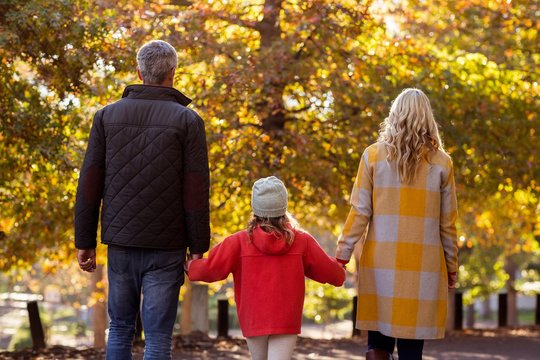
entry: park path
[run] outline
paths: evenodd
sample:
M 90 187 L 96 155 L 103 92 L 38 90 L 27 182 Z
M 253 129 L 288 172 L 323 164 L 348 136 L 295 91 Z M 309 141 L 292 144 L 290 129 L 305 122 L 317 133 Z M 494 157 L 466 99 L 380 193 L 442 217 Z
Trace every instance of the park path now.
M 443 340 L 435 341 L 427 341 L 424 350 L 424 360 L 540 360 L 540 327 L 522 330 L 484 331 L 466 331 L 453 334 Z M 322 339 L 300 338 L 293 359 L 298 360 L 308 360 L 312 359 L 323 360 L 363 360 L 366 349 L 366 340 L 364 336 L 356 339 Z M 250 359 L 244 339 L 235 338 L 230 341 L 219 341 L 212 346 L 205 350 L 201 349 L 191 353 L 184 347 L 175 351 L 173 359 L 225 360 L 231 359 L 246 360 Z
M 19 309 L 10 307 L 0 306 L 0 349 L 4 349 L 8 347 L 11 337 L 15 334 L 18 329 L 28 318 L 28 313 L 26 309 Z

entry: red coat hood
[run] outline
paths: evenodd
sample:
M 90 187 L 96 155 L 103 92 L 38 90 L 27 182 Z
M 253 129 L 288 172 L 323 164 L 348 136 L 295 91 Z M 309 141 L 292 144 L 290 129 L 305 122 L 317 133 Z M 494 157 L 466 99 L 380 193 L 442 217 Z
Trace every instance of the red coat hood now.
M 269 255 L 282 255 L 286 253 L 290 250 L 291 246 L 285 240 L 284 236 L 274 233 L 268 233 L 263 230 L 259 227 L 256 227 L 253 231 L 253 235 L 251 240 L 253 244 L 258 250 L 264 254 Z

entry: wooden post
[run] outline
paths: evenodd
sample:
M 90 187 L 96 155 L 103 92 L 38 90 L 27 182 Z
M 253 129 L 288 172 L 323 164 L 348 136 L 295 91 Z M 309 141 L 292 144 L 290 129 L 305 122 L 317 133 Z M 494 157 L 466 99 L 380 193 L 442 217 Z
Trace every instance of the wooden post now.
M 229 319 L 229 303 L 227 299 L 218 300 L 218 323 L 217 325 L 218 337 L 228 337 Z
M 465 327 L 471 329 L 475 327 L 475 319 L 476 313 L 475 304 L 474 302 L 466 306 L 466 314 Z
M 208 307 L 208 285 L 196 282 L 192 283 L 192 310 L 191 314 L 192 326 L 192 331 L 199 331 L 207 334 L 209 330 Z
M 455 292 L 454 313 L 454 330 L 462 330 L 463 328 L 463 293 L 459 292 Z
M 447 309 L 446 328 L 446 332 L 450 333 L 450 332 L 454 331 L 455 317 L 455 302 L 456 298 L 455 293 L 456 293 L 456 289 L 449 289 L 448 292 L 447 300 L 448 302 Z
M 508 309 L 507 294 L 505 293 L 500 293 L 498 296 L 498 327 L 506 327 L 507 325 Z
M 540 294 L 536 294 L 536 313 L 534 318 L 534 322 L 536 325 L 540 325 Z
M 191 333 L 192 329 L 192 284 L 187 277 L 184 284 L 185 291 L 181 303 L 181 334 L 184 335 Z
M 105 348 L 106 346 L 105 335 L 107 327 L 107 320 L 106 299 L 105 288 L 103 285 L 104 277 L 105 273 L 103 264 L 97 264 L 95 271 L 91 275 L 91 280 L 93 296 L 96 296 L 96 301 L 92 308 L 93 312 L 94 348 Z
M 32 301 L 27 303 L 27 308 L 29 316 L 30 328 L 33 345 L 33 349 L 40 349 L 45 348 L 45 340 L 43 328 L 40 317 L 38 305 L 36 301 Z
M 513 327 L 517 327 L 519 324 L 518 314 L 517 299 L 518 293 L 516 287 L 516 280 L 518 269 L 514 256 L 507 256 L 505 259 L 504 269 L 508 276 L 505 287 L 506 291 L 506 321 L 504 326 Z
M 358 296 L 354 296 L 353 299 L 353 308 L 351 318 L 352 316 L 352 335 L 353 337 L 362 335 L 360 330 L 356 328 L 356 324 L 358 308 Z

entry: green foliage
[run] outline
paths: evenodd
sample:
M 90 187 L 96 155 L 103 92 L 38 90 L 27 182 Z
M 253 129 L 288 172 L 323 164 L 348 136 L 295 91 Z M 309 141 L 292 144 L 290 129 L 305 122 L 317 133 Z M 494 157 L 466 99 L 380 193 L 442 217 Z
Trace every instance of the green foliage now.
M 461 230 L 464 235 L 460 238 L 460 279 L 459 284 L 461 288 L 471 290 L 465 297 L 466 303 L 477 297 L 484 298 L 488 295 L 503 289 L 508 276 L 504 268 L 505 262 L 508 258 L 521 269 L 528 269 L 529 279 L 534 282 L 535 276 L 540 276 L 539 269 L 534 266 L 540 253 L 540 244 L 535 236 L 539 232 L 540 216 L 539 198 L 536 191 L 531 187 L 524 189 L 515 189 L 509 179 L 505 185 L 500 185 L 497 192 L 493 196 L 485 198 L 480 209 L 475 205 L 468 205 L 461 215 Z M 524 285 L 524 291 L 528 285 Z
M 10 351 L 15 351 L 24 349 L 29 348 L 33 345 L 30 331 L 29 324 L 26 324 L 19 327 L 16 332 L 11 339 L 7 349 Z
M 460 251 L 460 260 L 464 265 L 460 266 L 458 287 L 461 291 L 468 290 L 464 295 L 464 305 L 472 304 L 476 298 L 484 299 L 490 295 L 497 292 L 503 288 L 505 283 L 506 277 L 504 270 L 504 259 L 502 258 L 500 249 L 495 247 L 485 248 L 476 247 L 472 248 L 463 247 Z
M 352 299 L 355 294 L 355 290 L 341 287 L 336 287 L 326 284 L 321 284 L 311 280 L 306 280 L 306 301 L 304 307 L 304 316 L 315 321 L 317 323 L 321 323 L 325 324 L 332 321 L 348 319 L 352 309 Z
M 109 72 L 100 68 L 102 52 L 112 52 L 112 48 L 106 46 L 108 42 L 102 42 L 108 31 L 96 8 L 91 12 L 86 1 L 66 1 L 57 2 L 31 1 L 0 1 L 0 20 L 0 77 L 2 81 L 0 88 L 0 111 L 2 118 L 0 125 L 0 214 L 0 229 L 5 251 L 0 261 L 0 269 L 24 268 L 41 255 L 60 264 L 66 256 L 58 256 L 59 251 L 64 253 L 73 248 L 69 240 L 72 236 L 71 221 L 77 169 L 80 163 L 83 144 L 80 140 L 87 132 L 82 135 L 80 127 L 84 117 L 95 108 L 100 99 L 100 88 L 89 75 L 93 72 L 102 72 L 104 78 Z M 117 64 L 112 60 L 107 64 L 113 68 Z M 80 103 L 86 103 L 87 109 L 81 109 Z

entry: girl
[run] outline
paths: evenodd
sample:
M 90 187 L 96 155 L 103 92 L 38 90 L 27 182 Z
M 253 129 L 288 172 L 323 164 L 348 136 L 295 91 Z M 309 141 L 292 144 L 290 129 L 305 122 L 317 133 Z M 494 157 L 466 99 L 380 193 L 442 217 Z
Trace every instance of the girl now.
M 322 283 L 329 283 L 336 286 L 341 286 L 345 278 L 345 269 L 334 259 L 329 257 L 310 234 L 299 229 L 287 212 L 288 194 L 284 185 L 277 177 L 261 178 L 253 184 L 251 201 L 253 216 L 246 229 L 228 237 L 210 251 L 208 259 L 201 259 L 188 262 L 188 272 L 190 281 L 199 281 L 212 282 L 222 280 L 232 273 L 234 278 L 235 298 L 241 330 L 247 341 L 252 358 L 256 360 L 285 360 L 291 358 L 295 345 L 297 336 L 301 331 L 301 323 L 305 289 L 305 276 Z
M 364 150 L 351 196 L 351 209 L 338 243 L 336 257 L 345 265 L 349 260 L 355 244 L 362 238 L 359 266 L 358 314 L 357 328 L 368 330 L 368 346 L 367 359 L 391 359 L 396 341 L 400 360 L 422 359 L 423 339 L 438 339 L 444 337 L 448 289 L 455 287 L 457 267 L 457 241 L 455 225 L 457 210 L 452 161 L 449 155 L 444 151 L 428 98 L 423 92 L 417 89 L 405 89 L 393 102 L 389 115 L 382 124 L 378 141 Z M 367 237 L 363 236 L 367 228 Z

